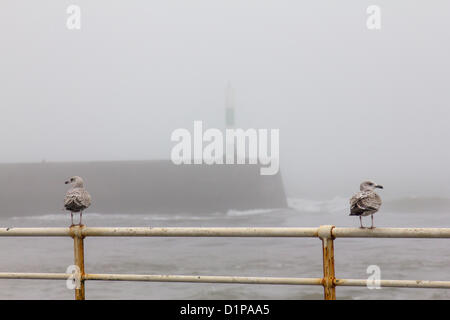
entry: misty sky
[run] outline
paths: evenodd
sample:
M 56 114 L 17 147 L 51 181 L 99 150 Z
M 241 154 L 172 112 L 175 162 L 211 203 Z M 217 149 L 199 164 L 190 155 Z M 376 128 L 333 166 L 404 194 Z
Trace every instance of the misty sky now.
M 225 85 L 231 80 L 236 96 L 236 121 L 239 128 L 280 128 L 280 169 L 289 195 L 315 197 L 352 194 L 363 179 L 370 178 L 385 186 L 384 196 L 405 195 L 450 196 L 450 108 L 449 78 L 450 74 L 450 1 L 400 0 L 392 1 L 341 0 L 296 1 L 278 0 L 158 0 L 71 0 L 2 0 L 0 4 L 0 139 L 1 147 L 0 162 L 117 160 L 148 159 L 169 159 L 172 146 L 170 135 L 177 127 L 192 130 L 194 120 L 202 120 L 207 127 L 224 128 Z M 382 8 L 382 30 L 373 32 L 366 28 L 366 8 L 374 3 Z M 66 8 L 71 4 L 80 5 L 82 12 L 81 31 L 69 31 L 66 27 Z

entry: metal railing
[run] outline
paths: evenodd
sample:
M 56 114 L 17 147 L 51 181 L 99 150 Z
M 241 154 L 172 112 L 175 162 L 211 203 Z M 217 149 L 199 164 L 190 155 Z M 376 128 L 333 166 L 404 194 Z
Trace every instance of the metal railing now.
M 321 285 L 324 289 L 324 297 L 327 301 L 336 299 L 335 286 L 367 286 L 368 280 L 364 279 L 339 279 L 335 278 L 334 253 L 334 239 L 340 238 L 450 238 L 450 228 L 381 228 L 371 229 L 349 228 L 341 228 L 330 225 L 325 225 L 318 228 L 297 228 L 293 227 L 283 228 L 193 228 L 132 228 L 103 228 L 79 226 L 73 226 L 69 228 L 0 228 L 0 237 L 72 237 L 74 241 L 74 263 L 77 267 L 76 278 L 79 284 L 75 290 L 75 300 L 85 300 L 85 280 L 98 280 L 166 282 L 217 283 L 250 284 L 297 285 Z M 315 237 L 321 239 L 323 252 L 323 277 L 319 278 L 248 277 L 228 276 L 164 275 L 114 274 L 95 274 L 85 273 L 84 256 L 84 237 L 291 237 L 295 238 L 306 237 Z M 450 281 L 402 280 L 379 280 L 379 286 L 385 287 L 424 288 L 445 288 L 450 289 Z M 63 273 L 0 273 L 0 279 L 46 279 L 67 280 L 74 274 Z

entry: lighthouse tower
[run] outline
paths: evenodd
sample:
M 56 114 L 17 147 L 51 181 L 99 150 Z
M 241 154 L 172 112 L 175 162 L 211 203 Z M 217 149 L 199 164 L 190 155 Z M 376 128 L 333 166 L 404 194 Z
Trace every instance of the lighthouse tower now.
M 226 131 L 231 130 L 235 128 L 235 96 L 233 87 L 231 86 L 231 82 L 228 82 L 225 92 L 225 123 Z M 228 139 L 226 139 L 226 144 L 224 158 L 226 164 L 232 164 L 236 163 L 237 159 L 237 153 L 236 148 L 235 141 L 231 141 Z
M 228 84 L 226 88 L 225 97 L 225 120 L 226 128 L 234 128 L 235 124 L 235 99 L 234 90 L 231 85 L 231 82 L 228 82 Z

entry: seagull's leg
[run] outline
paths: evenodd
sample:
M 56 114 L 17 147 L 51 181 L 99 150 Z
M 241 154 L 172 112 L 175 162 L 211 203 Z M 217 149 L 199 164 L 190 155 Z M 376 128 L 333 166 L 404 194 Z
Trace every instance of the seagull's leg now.
M 82 213 L 83 213 L 81 210 L 80 215 L 80 221 L 79 225 L 82 225 Z
M 69 212 L 71 213 L 71 226 L 75 225 L 73 223 L 73 212 Z
M 360 220 L 360 228 L 364 228 L 362 224 L 362 216 L 359 216 Z
M 371 229 L 374 229 L 375 228 L 373 224 L 373 213 L 371 216 Z

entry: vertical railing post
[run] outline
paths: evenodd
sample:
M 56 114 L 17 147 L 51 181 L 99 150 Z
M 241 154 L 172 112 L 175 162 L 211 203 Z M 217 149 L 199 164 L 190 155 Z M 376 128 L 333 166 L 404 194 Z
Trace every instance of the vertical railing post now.
M 85 300 L 85 282 L 84 277 L 85 273 L 84 266 L 84 237 L 82 234 L 82 230 L 85 226 L 75 226 L 71 226 L 72 236 L 74 240 L 74 263 L 79 271 L 79 281 L 77 281 L 77 286 L 75 289 L 75 300 Z
M 335 285 L 335 275 L 334 252 L 334 238 L 332 234 L 332 229 L 335 227 L 331 225 L 319 226 L 318 236 L 322 240 L 323 258 L 323 275 L 322 284 L 324 288 L 324 300 L 336 300 Z

